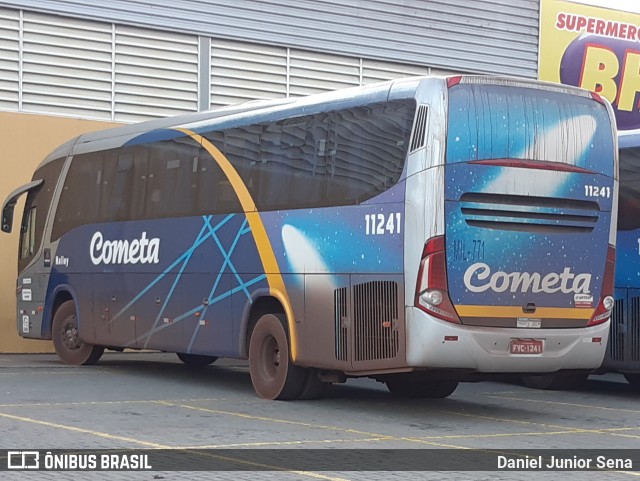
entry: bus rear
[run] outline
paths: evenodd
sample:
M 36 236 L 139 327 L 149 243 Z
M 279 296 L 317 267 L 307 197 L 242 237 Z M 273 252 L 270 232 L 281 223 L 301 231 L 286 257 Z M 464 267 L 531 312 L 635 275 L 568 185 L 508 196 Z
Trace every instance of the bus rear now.
M 599 367 L 604 355 L 613 300 L 617 182 L 617 161 L 615 132 L 610 105 L 598 96 L 571 88 L 507 80 L 458 77 L 447 79 L 448 112 L 442 177 L 444 181 L 443 232 L 434 232 L 424 243 L 414 305 L 408 318 L 413 333 L 423 333 L 408 339 L 408 363 L 421 366 L 466 369 L 477 372 L 503 372 L 542 373 L 562 370 L 587 371 Z

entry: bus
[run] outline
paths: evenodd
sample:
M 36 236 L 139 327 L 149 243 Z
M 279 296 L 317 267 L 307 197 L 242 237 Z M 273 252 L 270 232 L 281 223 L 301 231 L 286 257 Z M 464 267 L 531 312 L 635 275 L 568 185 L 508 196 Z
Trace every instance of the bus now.
M 615 304 L 612 315 L 609 341 L 604 361 L 598 373 L 615 372 L 622 373 L 631 386 L 640 387 L 640 130 L 622 131 L 618 133 L 620 170 L 619 179 L 619 202 L 617 242 L 618 246 L 615 279 Z
M 618 131 L 619 157 L 619 196 L 618 203 L 617 244 L 614 297 L 615 302 L 611 317 L 611 326 L 608 343 L 603 364 L 591 374 L 621 373 L 633 387 L 640 387 L 640 214 L 640 130 Z M 541 389 L 561 389 L 581 386 L 587 377 L 587 373 L 579 375 L 522 375 L 522 381 L 526 386 Z
M 221 357 L 246 359 L 256 395 L 266 399 L 304 399 L 320 397 L 329 383 L 365 376 L 378 380 L 397 396 L 446 398 L 462 381 L 509 373 L 588 372 L 601 365 L 608 337 L 613 291 L 617 189 L 617 142 L 611 106 L 599 96 L 578 88 L 522 79 L 467 75 L 406 78 L 299 98 L 255 102 L 84 134 L 62 145 L 45 158 L 28 183 L 9 194 L 2 207 L 2 231 L 11 232 L 16 199 L 27 193 L 18 240 L 17 329 L 23 338 L 51 339 L 62 362 L 77 365 L 97 363 L 104 350 L 144 349 L 174 352 L 188 366 L 206 366 Z

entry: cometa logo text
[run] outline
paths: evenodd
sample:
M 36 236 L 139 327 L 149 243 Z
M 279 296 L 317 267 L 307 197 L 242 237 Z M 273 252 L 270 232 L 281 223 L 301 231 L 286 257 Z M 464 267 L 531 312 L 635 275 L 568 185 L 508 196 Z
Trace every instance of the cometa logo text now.
M 584 273 L 578 274 L 573 274 L 569 267 L 565 267 L 562 273 L 549 273 L 544 276 L 540 273 L 516 272 L 509 273 L 501 271 L 492 272 L 489 266 L 484 263 L 476 263 L 468 267 L 464 275 L 464 284 L 469 291 L 478 293 L 490 290 L 497 292 L 504 292 L 508 291 L 513 293 L 520 292 L 546 293 L 551 294 L 558 292 L 580 294 L 590 294 L 590 288 L 591 274 Z
M 128 240 L 105 240 L 102 233 L 98 231 L 93 236 L 90 243 L 90 254 L 91 260 L 94 265 L 105 264 L 157 264 L 159 261 L 159 256 L 160 238 L 155 238 L 147 239 L 147 232 L 142 232 L 140 239 Z

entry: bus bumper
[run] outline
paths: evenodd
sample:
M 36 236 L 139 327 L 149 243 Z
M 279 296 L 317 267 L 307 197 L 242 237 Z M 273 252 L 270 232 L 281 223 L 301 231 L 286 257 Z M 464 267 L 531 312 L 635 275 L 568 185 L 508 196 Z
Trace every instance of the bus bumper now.
M 437 319 L 414 307 L 406 308 L 407 344 L 406 354 L 408 366 L 415 368 L 448 369 L 466 369 L 478 372 L 493 373 L 542 373 L 568 369 L 595 369 L 600 367 L 604 357 L 609 333 L 610 321 L 591 327 L 576 329 L 528 329 L 467 326 L 451 323 Z M 539 354 L 511 354 L 511 343 L 512 339 L 529 339 L 542 340 L 543 352 Z

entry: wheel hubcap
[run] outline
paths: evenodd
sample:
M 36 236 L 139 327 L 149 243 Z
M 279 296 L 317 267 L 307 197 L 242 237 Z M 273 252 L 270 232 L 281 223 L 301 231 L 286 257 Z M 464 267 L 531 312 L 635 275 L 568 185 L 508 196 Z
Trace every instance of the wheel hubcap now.
M 70 350 L 75 350 L 79 349 L 82 343 L 78 332 L 77 327 L 74 322 L 70 321 L 64 324 L 63 331 L 63 342 L 66 347 Z
M 263 365 L 263 371 L 267 378 L 273 379 L 277 378 L 280 367 L 280 352 L 277 340 L 272 335 L 264 340 L 262 353 Z

